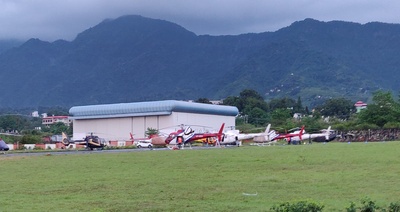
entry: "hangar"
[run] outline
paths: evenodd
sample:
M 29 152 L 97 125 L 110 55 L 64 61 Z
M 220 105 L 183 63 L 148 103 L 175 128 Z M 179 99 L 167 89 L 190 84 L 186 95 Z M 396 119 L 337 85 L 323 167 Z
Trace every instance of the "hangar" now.
M 70 108 L 69 112 L 73 125 L 73 139 L 80 139 L 89 133 L 94 133 L 103 138 L 109 141 L 125 141 L 130 139 L 130 132 L 136 137 L 134 139 L 146 137 L 145 133 L 148 128 L 157 129 L 162 133 L 169 133 L 178 129 L 183 125 L 190 125 L 196 132 L 203 131 L 217 131 L 224 122 L 226 127 L 235 127 L 235 118 L 238 114 L 238 109 L 232 106 L 228 106 L 207 104 L 172 100 L 166 100 L 164 101 L 157 101 L 126 103 L 80 106 L 75 106 Z

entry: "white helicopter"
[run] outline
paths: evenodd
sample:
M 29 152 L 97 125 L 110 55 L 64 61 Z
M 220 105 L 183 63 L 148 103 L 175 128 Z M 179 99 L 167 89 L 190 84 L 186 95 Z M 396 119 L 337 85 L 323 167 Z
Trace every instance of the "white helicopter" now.
M 304 132 L 301 136 L 300 138 L 299 136 L 293 137 L 290 139 L 293 141 L 297 141 L 297 142 L 301 141 L 305 141 L 307 140 L 310 142 L 308 143 L 315 142 L 329 142 L 335 139 L 336 138 L 336 134 L 334 130 L 331 129 L 331 126 L 329 126 L 328 129 L 325 129 L 321 130 L 321 133 L 306 133 Z
M 277 135 L 274 130 L 270 131 L 271 124 L 268 124 L 265 131 L 261 133 L 255 133 L 243 134 L 238 131 L 240 130 L 230 130 L 225 132 L 224 135 L 219 143 L 222 145 L 236 145 L 240 146 L 242 140 L 252 139 L 256 142 L 260 142 L 262 143 L 272 141 Z

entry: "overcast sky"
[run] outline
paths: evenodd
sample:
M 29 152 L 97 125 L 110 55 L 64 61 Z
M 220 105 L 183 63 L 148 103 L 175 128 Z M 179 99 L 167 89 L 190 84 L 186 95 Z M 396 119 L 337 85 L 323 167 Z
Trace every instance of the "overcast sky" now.
M 312 18 L 322 21 L 341 20 L 362 23 L 376 21 L 390 23 L 400 23 L 400 1 L 396 0 L 0 0 L 0 39 L 16 38 L 21 39 L 37 38 L 47 41 L 53 41 L 59 39 L 72 40 L 82 31 L 96 25 L 105 19 L 131 14 L 174 22 L 199 35 L 205 34 L 216 35 L 232 35 L 253 32 L 275 31 L 296 21 Z

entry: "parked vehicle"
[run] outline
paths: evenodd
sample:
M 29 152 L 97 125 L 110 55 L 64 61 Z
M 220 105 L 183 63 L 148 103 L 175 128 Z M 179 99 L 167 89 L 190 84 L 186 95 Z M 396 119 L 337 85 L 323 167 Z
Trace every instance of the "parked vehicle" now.
M 152 149 L 153 147 L 153 145 L 150 140 L 140 140 L 136 143 L 136 147 L 139 148 L 148 148 Z

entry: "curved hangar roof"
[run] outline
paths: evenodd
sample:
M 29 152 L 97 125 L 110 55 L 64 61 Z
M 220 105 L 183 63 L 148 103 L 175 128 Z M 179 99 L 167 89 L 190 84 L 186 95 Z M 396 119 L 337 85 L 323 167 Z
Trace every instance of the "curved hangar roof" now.
M 164 101 L 141 102 L 131 103 L 109 104 L 100 105 L 78 106 L 73 107 L 69 110 L 69 114 L 72 116 L 71 119 L 85 119 L 108 118 L 122 117 L 141 116 L 165 115 L 169 115 L 173 112 L 183 112 L 192 113 L 207 114 L 231 116 L 235 116 L 239 113 L 237 107 L 229 106 L 216 105 L 197 103 L 180 101 L 172 100 L 166 100 Z

